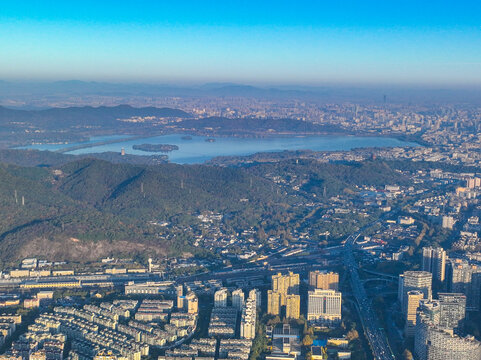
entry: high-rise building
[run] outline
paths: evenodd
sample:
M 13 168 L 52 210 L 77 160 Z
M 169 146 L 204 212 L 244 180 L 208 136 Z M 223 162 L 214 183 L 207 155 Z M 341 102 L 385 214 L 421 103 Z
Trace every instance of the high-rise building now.
M 268 314 L 275 315 L 280 315 L 280 310 L 281 306 L 280 299 L 280 294 L 277 292 L 272 291 L 274 290 L 268 290 L 267 299 L 268 297 L 268 308 L 267 310 Z
M 417 313 L 414 350 L 417 360 L 451 360 L 455 359 L 472 360 L 477 360 L 481 359 L 481 343 L 471 336 L 461 337 L 455 334 L 452 329 L 444 328 L 436 324 L 434 319 L 439 312 L 436 308 L 436 302 L 431 302 L 427 301 L 424 305 L 422 302 Z
M 183 295 L 183 285 L 179 285 L 177 286 L 176 286 L 177 304 L 177 308 L 179 309 L 183 309 L 184 307 L 184 301 L 185 297 Z
M 272 276 L 272 290 L 268 290 L 268 314 L 279 315 L 282 307 L 287 305 L 287 297 L 290 295 L 299 295 L 299 285 L 300 283 L 299 274 L 295 274 L 290 271 L 287 275 L 283 275 L 280 273 Z M 288 310 L 290 311 L 294 309 Z
M 448 229 L 453 229 L 454 225 L 456 222 L 456 220 L 451 216 L 443 216 L 442 219 L 442 227 Z
M 287 295 L 286 300 L 286 318 L 289 319 L 299 319 L 300 315 L 300 296 L 298 295 L 290 294 L 292 295 Z
M 215 292 L 214 297 L 214 307 L 226 307 L 227 305 L 227 299 L 228 291 L 226 288 L 222 288 Z
M 255 339 L 257 309 L 256 298 L 256 291 L 249 291 L 249 296 L 242 310 L 241 320 L 240 333 L 241 338 L 250 339 Z
M 466 297 L 464 294 L 456 293 L 440 293 L 438 294 L 440 306 L 440 315 L 439 324 L 441 327 L 453 329 L 457 333 L 461 333 L 463 329 L 466 310 Z
M 327 290 L 334 290 L 338 291 L 339 281 L 339 274 L 334 272 L 321 271 L 317 270 L 309 272 L 309 285 L 314 288 L 318 289 Z
M 249 298 L 254 298 L 255 296 L 256 301 L 256 305 L 257 307 L 261 307 L 261 291 L 257 289 L 251 289 L 249 293 Z
M 287 275 L 283 275 L 280 273 L 272 276 L 272 291 L 279 293 L 281 296 L 281 306 L 286 305 L 286 299 L 287 295 L 292 294 L 299 294 L 299 285 L 300 283 L 299 274 L 295 274 L 290 271 Z
M 308 292 L 308 310 L 307 321 L 314 323 L 326 324 L 328 325 L 337 323 L 341 321 L 341 312 L 342 294 L 334 290 L 324 290 L 317 289 Z
M 474 263 L 471 263 L 466 260 L 458 259 L 450 259 L 448 268 L 449 272 L 448 277 L 449 288 L 450 292 L 458 293 L 462 293 L 466 295 L 466 311 L 478 311 L 480 308 L 481 284 L 481 267 Z
M 405 318 L 406 319 L 405 324 L 405 333 L 406 337 L 410 337 L 414 335 L 416 323 L 416 315 L 420 302 L 424 298 L 424 293 L 419 290 L 412 290 L 407 292 L 404 310 Z
M 423 247 L 423 257 L 422 270 L 432 273 L 434 279 L 442 283 L 445 279 L 446 253 L 442 248 Z
M 408 292 L 412 290 L 419 290 L 423 292 L 425 299 L 432 299 L 432 274 L 428 272 L 424 271 L 407 271 L 400 275 L 399 274 L 398 295 L 398 299 L 401 304 L 401 308 L 404 309 Z
M 189 314 L 194 314 L 198 313 L 198 298 L 195 293 L 191 291 L 192 292 L 188 292 L 185 297 L 186 305 L 186 309 Z
M 232 292 L 232 306 L 236 308 L 241 312 L 244 305 L 244 293 L 242 289 L 238 289 Z

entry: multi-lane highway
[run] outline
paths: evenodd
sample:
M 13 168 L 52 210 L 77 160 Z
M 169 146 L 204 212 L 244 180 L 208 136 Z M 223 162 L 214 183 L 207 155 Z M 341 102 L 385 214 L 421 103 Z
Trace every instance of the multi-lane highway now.
M 348 237 L 345 243 L 344 263 L 350 275 L 351 285 L 353 293 L 357 301 L 360 315 L 364 328 L 366 336 L 370 344 L 373 354 L 375 360 L 389 360 L 396 359 L 389 345 L 385 332 L 380 326 L 379 321 L 375 312 L 372 307 L 372 304 L 365 291 L 364 285 L 363 284 L 359 277 L 358 270 L 358 266 L 353 254 L 352 249 L 355 242 L 360 235 L 360 232 Z

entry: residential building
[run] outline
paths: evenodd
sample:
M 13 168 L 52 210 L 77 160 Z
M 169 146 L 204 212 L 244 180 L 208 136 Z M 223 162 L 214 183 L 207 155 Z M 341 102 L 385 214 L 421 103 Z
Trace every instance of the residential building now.
M 405 317 L 405 336 L 410 337 L 414 335 L 416 322 L 416 316 L 420 301 L 424 298 L 424 294 L 421 290 L 412 290 L 407 292 L 407 294 L 404 311 Z
M 448 268 L 449 272 L 448 276 L 449 278 L 449 291 L 455 293 L 462 293 L 466 295 L 466 311 L 477 311 L 480 309 L 481 283 L 481 266 L 463 259 L 450 259 Z
M 334 290 L 338 291 L 339 281 L 339 274 L 334 272 L 321 271 L 317 270 L 309 272 L 309 285 L 314 288 L 318 289 L 327 290 Z
M 434 279 L 442 283 L 445 279 L 446 256 L 446 252 L 441 248 L 424 247 L 423 250 L 423 257 L 422 270 L 429 272 L 433 275 L 433 279 Z
M 425 299 L 432 299 L 432 274 L 428 272 L 424 271 L 407 271 L 400 275 L 399 274 L 398 294 L 398 298 L 401 304 L 401 308 L 405 310 L 405 305 L 407 293 L 412 290 L 419 290 L 423 292 Z
M 417 315 L 415 334 L 414 341 L 415 339 L 414 347 L 416 359 L 421 360 L 451 360 L 455 359 L 472 360 L 477 360 L 481 359 L 481 343 L 472 336 L 462 337 L 455 334 L 452 329 L 447 329 L 437 325 L 432 315 L 437 312 L 432 310 L 435 306 L 430 306 L 429 301 L 425 306 L 420 306 Z
M 290 294 L 292 295 L 287 295 L 286 300 L 286 318 L 289 319 L 298 319 L 300 316 L 300 296 L 298 295 Z
M 222 288 L 218 290 L 217 290 L 214 295 L 214 307 L 226 307 L 227 305 L 227 301 L 228 291 L 226 288 Z
M 232 306 L 240 311 L 242 311 L 242 309 L 244 305 L 244 293 L 242 289 L 238 289 L 232 292 Z
M 281 305 L 280 300 L 280 294 L 272 290 L 268 290 L 267 298 L 268 298 L 267 310 L 268 314 L 275 315 L 280 315 L 280 311 Z

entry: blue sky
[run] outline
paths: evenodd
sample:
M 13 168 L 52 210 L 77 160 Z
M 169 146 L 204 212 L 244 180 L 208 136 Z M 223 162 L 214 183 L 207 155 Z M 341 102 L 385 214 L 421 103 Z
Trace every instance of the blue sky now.
M 258 84 L 390 84 L 481 85 L 481 1 L 368 1 L 321 1 L 249 1 L 230 0 L 218 1 L 112 1 L 108 0 L 58 1 L 0 1 L 0 79 L 49 80 L 78 79 L 82 80 L 178 83 L 198 83 L 214 81 L 228 81 Z

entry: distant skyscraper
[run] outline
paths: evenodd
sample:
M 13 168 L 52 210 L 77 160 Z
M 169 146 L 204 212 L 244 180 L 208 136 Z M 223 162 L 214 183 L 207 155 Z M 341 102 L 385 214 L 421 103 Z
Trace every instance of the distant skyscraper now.
M 232 306 L 236 308 L 240 311 L 241 311 L 244 305 L 244 293 L 242 289 L 238 289 L 232 292 Z
M 309 285 L 315 288 L 325 290 L 338 290 L 339 280 L 339 275 L 338 273 L 323 271 L 316 270 L 309 273 Z
M 432 299 L 432 274 L 428 272 L 424 271 L 407 271 L 400 275 L 399 274 L 398 294 L 398 298 L 401 304 L 401 308 L 405 310 L 405 305 L 406 301 L 407 293 L 412 290 L 419 290 L 423 292 L 425 299 Z
M 329 324 L 337 323 L 341 321 L 341 312 L 342 294 L 334 290 L 324 290 L 316 289 L 313 291 L 308 291 L 308 313 L 307 320 L 312 323 Z
M 446 252 L 441 248 L 425 247 L 423 250 L 423 257 L 422 270 L 429 272 L 433 274 L 433 278 L 442 283 L 445 279 L 446 254 Z
M 289 319 L 299 319 L 300 315 L 300 296 L 291 294 L 292 295 L 287 295 L 286 300 L 286 318 Z
M 226 307 L 227 305 L 227 296 L 228 292 L 226 288 L 222 288 L 215 292 L 214 297 L 214 306 L 217 307 Z
M 404 310 L 405 318 L 406 319 L 405 326 L 405 334 L 408 338 L 414 335 L 416 323 L 416 316 L 417 310 L 419 306 L 420 301 L 424 298 L 424 294 L 421 290 L 412 290 L 407 292 Z

